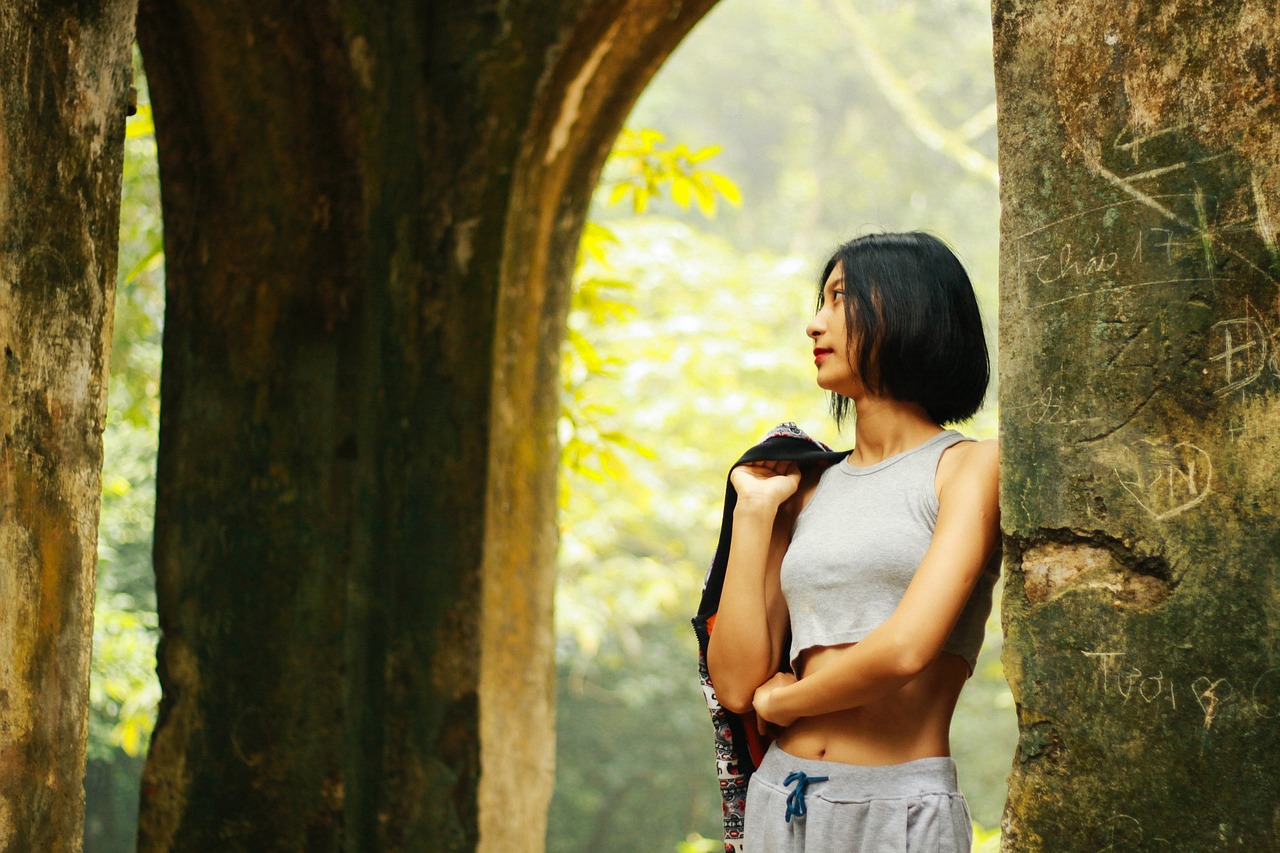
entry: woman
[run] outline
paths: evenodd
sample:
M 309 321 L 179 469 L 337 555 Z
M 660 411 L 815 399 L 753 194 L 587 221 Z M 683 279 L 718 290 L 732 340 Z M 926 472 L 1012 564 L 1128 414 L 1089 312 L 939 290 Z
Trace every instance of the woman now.
M 839 248 L 824 269 L 817 311 L 809 325 L 819 386 L 831 393 L 836 420 L 855 412 L 856 448 L 823 472 L 803 474 L 790 463 L 741 464 L 730 476 L 737 493 L 726 577 L 706 660 L 720 705 L 781 730 L 749 784 L 746 807 L 746 838 L 749 852 L 889 850 L 968 851 L 972 829 L 949 751 L 949 726 L 957 698 L 974 665 L 999 566 L 998 451 L 995 441 L 973 442 L 942 425 L 968 418 L 982 405 L 990 367 L 972 284 L 960 263 L 942 241 L 923 233 L 866 235 Z M 778 672 L 780 659 L 790 661 L 792 672 Z

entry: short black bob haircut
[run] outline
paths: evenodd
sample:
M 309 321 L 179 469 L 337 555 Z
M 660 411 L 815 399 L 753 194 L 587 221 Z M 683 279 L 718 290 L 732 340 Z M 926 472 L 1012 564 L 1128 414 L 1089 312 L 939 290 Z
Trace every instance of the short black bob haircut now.
M 818 308 L 823 305 L 823 286 L 838 265 L 844 274 L 844 306 L 850 362 L 868 391 L 902 401 L 919 403 L 934 422 L 943 425 L 968 419 L 982 406 L 990 376 L 990 364 L 981 316 L 970 279 L 954 252 L 936 236 L 919 231 L 863 235 L 839 247 L 826 264 L 819 283 Z M 830 407 L 838 426 L 844 424 L 852 401 L 833 392 Z

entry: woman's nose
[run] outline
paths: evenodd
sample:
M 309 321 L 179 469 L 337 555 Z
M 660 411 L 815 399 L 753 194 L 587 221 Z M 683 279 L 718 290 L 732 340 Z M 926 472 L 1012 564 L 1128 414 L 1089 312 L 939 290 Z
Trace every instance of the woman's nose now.
M 806 330 L 807 335 L 816 341 L 821 335 L 823 331 L 823 327 L 819 320 L 819 315 L 815 314 L 815 316 L 811 319 L 807 325 Z

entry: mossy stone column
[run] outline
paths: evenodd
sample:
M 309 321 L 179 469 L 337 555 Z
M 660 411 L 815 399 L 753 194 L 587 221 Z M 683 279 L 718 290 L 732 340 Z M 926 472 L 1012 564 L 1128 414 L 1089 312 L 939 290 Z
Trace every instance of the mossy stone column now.
M 0 8 L 0 852 L 80 851 L 83 836 L 85 754 L 104 420 L 116 274 L 124 132 L 131 78 L 130 55 L 134 13 L 133 0 L 87 0 L 76 4 L 7 0 Z
M 1271 3 L 996 0 L 994 12 L 1002 185 L 1001 374 L 1003 525 L 1007 536 L 1006 667 L 1018 705 L 1021 734 L 1005 821 L 1005 848 L 1019 851 L 1280 850 L 1280 520 L 1280 280 L 1276 236 L 1280 213 L 1279 20 Z
M 543 849 L 554 762 L 552 597 L 554 576 L 559 351 L 577 240 L 596 177 L 627 111 L 651 74 L 714 0 L 566 0 L 562 2 L 141 0 L 137 24 L 155 116 L 165 222 L 167 294 L 155 545 L 163 699 L 142 785 L 139 846 L 142 851 L 238 850 L 322 853 L 537 851 Z

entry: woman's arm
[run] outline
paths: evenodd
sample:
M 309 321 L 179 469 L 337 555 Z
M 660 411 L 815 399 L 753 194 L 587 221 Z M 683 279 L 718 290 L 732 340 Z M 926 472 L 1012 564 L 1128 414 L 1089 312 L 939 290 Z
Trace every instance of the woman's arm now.
M 754 708 L 764 720 L 786 726 L 801 717 L 814 716 L 864 705 L 889 695 L 920 674 L 939 655 L 997 542 L 999 534 L 998 447 L 994 440 L 971 444 L 940 489 L 938 517 L 930 545 L 895 611 L 887 620 L 858 643 L 835 650 L 834 662 L 792 684 L 782 678 L 763 684 L 754 697 Z
M 730 477 L 738 495 L 732 519 L 732 532 L 724 586 L 708 648 L 707 664 L 719 703 L 728 710 L 741 714 L 750 710 L 755 689 L 776 671 L 788 620 L 779 580 L 781 562 L 790 538 L 792 512 L 783 505 L 795 492 L 801 477 L 795 463 L 756 463 L 735 468 Z

